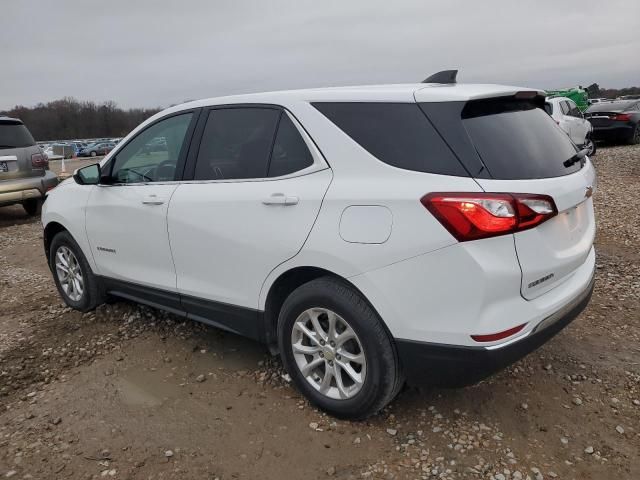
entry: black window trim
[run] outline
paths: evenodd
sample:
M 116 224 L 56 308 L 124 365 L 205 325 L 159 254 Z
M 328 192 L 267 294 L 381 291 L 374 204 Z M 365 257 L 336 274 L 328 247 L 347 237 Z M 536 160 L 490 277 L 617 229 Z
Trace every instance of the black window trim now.
M 204 106 L 195 129 L 184 170 L 184 174 L 181 182 L 198 184 L 203 183 L 228 183 L 276 181 L 291 178 L 299 177 L 330 168 L 329 163 L 317 144 L 299 119 L 288 109 L 282 105 L 267 103 L 234 103 L 230 104 L 219 104 Z M 308 148 L 314 162 L 308 167 L 283 176 L 231 179 L 221 179 L 199 180 L 195 179 L 195 170 L 197 158 L 201 145 L 207 120 L 211 111 L 216 110 L 232 109 L 235 108 L 261 108 L 277 110 L 282 112 L 277 122 L 267 166 L 271 163 L 271 157 L 281 119 L 283 114 L 287 114 Z
M 184 176 L 186 163 L 190 149 L 191 151 L 196 126 L 201 116 L 202 108 L 197 107 L 173 112 L 157 119 L 147 125 L 125 142 L 119 142 L 113 150 L 111 155 L 104 166 L 109 170 L 102 173 L 99 185 L 106 186 L 133 186 L 148 185 L 169 184 L 181 182 Z M 169 181 L 151 182 L 139 182 L 123 183 L 113 182 L 113 170 L 118 153 L 135 139 L 150 128 L 167 119 L 189 113 L 193 114 L 182 145 L 176 165 L 176 174 L 173 180 Z

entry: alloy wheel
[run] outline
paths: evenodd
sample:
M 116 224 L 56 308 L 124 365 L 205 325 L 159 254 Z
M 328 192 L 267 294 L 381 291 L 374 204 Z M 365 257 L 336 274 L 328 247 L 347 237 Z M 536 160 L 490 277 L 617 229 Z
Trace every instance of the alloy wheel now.
M 291 335 L 291 344 L 294 358 L 300 372 L 307 382 L 322 394 L 330 398 L 339 400 L 353 398 L 362 388 L 365 381 L 367 364 L 362 344 L 356 333 L 347 321 L 333 311 L 323 308 L 311 308 L 301 313 L 294 323 Z
M 56 274 L 62 289 L 65 294 L 72 301 L 77 302 L 81 300 L 84 293 L 84 280 L 81 268 L 77 258 L 69 248 L 63 245 L 56 250 L 55 261 Z
M 593 155 L 594 147 L 594 143 L 592 139 L 588 138 L 586 139 L 585 148 L 588 150 L 587 155 L 588 156 L 589 156 Z

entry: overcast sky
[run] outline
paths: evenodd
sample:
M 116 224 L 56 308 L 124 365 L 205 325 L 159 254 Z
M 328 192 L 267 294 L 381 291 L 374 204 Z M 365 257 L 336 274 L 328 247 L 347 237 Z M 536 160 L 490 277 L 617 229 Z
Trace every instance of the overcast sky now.
M 0 43 L 0 110 L 20 104 L 29 106 L 67 96 L 96 101 L 115 100 L 121 107 L 166 106 L 186 100 L 237 93 L 319 86 L 415 82 L 440 69 L 459 68 L 458 81 L 502 83 L 545 88 L 597 83 L 604 88 L 640 85 L 640 0 L 471 1 L 429 0 L 406 1 L 390 0 L 379 1 L 191 0 L 1 0 Z

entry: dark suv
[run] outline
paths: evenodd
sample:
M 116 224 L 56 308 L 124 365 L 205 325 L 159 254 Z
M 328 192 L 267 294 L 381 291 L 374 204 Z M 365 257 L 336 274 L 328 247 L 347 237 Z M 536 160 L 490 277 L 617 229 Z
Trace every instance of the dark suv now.
M 49 170 L 48 157 L 36 143 L 26 126 L 18 119 L 0 116 L 0 207 L 20 203 L 29 215 L 35 215 L 39 212 L 45 193 L 56 186 L 58 182 L 57 176 Z

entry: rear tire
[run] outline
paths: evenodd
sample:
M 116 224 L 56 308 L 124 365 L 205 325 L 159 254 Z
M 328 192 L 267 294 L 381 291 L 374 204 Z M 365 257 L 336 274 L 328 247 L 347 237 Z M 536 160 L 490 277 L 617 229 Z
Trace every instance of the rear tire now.
M 40 199 L 34 198 L 32 199 L 28 199 L 23 202 L 22 205 L 27 215 L 31 216 L 35 216 L 41 214 L 42 200 Z
M 399 360 L 391 337 L 379 316 L 358 291 L 347 283 L 331 277 L 322 277 L 301 286 L 289 295 L 280 312 L 278 323 L 278 342 L 284 365 L 296 386 L 314 405 L 339 418 L 358 420 L 366 418 L 377 413 L 397 395 L 403 383 Z
M 49 263 L 57 289 L 65 303 L 70 307 L 83 312 L 91 311 L 104 302 L 104 296 L 100 287 L 99 280 L 93 273 L 82 251 L 69 232 L 64 231 L 55 235 L 51 243 L 49 254 Z
M 633 145 L 640 144 L 640 124 L 636 124 L 636 125 L 632 134 L 627 141 L 628 144 Z
M 94 151 L 91 151 L 90 154 L 91 157 L 96 157 L 97 155 L 98 154 Z

